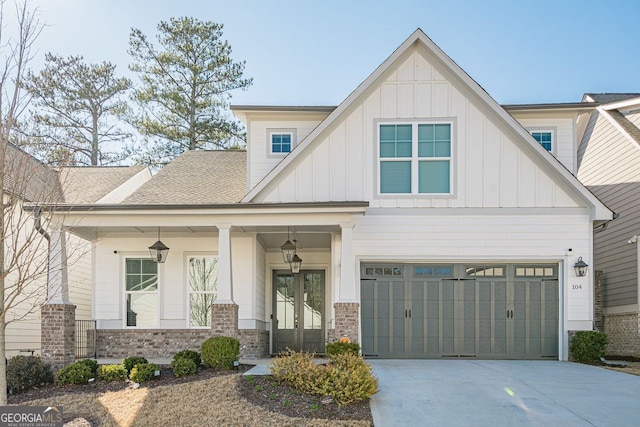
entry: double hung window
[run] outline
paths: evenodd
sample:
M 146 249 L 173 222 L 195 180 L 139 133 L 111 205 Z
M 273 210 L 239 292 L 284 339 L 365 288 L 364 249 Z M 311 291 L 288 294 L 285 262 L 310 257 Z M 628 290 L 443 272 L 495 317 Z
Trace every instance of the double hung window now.
M 158 264 L 149 258 L 126 258 L 125 263 L 125 292 L 126 314 L 126 327 L 157 327 L 158 321 Z

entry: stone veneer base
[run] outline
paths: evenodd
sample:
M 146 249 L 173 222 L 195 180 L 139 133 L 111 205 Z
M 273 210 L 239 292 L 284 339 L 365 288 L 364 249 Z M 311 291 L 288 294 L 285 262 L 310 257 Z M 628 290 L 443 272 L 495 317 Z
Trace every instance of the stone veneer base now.
M 41 352 L 43 360 L 48 363 L 56 370 L 75 362 L 75 314 L 76 306 L 71 304 L 46 304 L 41 307 Z
M 631 356 L 640 357 L 640 313 L 613 314 L 604 314 L 604 331 L 607 335 L 608 340 L 607 355 L 616 356 Z

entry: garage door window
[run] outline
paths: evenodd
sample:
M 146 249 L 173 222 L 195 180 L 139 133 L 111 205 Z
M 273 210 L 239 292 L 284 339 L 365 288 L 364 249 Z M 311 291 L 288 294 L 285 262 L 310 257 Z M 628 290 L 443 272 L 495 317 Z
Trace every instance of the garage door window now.
M 414 269 L 414 276 L 419 277 L 423 277 L 427 276 L 434 277 L 448 277 L 452 275 L 452 266 L 415 266 Z
M 478 266 L 476 267 L 466 267 L 466 275 L 474 277 L 482 276 L 489 277 L 504 277 L 504 270 L 505 270 L 503 266 Z
M 555 277 L 556 275 L 553 267 L 526 266 L 517 266 L 515 270 L 515 275 L 518 277 Z

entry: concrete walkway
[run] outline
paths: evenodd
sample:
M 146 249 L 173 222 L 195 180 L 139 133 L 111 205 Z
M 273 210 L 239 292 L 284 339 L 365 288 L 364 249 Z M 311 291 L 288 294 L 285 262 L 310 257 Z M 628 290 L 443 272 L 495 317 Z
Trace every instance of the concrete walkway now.
M 370 399 L 375 427 L 407 426 L 543 426 L 547 427 L 558 426 L 640 426 L 640 377 L 591 366 L 565 362 L 549 361 L 410 360 L 368 360 L 379 380 L 380 391 Z

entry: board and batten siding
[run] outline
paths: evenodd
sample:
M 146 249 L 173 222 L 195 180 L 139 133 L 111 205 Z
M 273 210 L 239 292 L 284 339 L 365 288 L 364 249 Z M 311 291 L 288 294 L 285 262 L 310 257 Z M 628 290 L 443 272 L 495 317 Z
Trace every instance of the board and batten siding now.
M 424 48 L 414 46 L 398 59 L 398 63 L 344 112 L 343 116 L 321 134 L 256 197 L 255 202 L 296 202 L 362 200 L 369 201 L 371 207 L 527 207 L 575 207 L 582 204 L 564 185 L 554 182 L 552 168 L 539 161 L 532 149 L 523 141 L 517 141 L 517 134 L 494 117 L 484 113 L 474 95 L 452 76 L 445 77 L 439 67 L 431 64 L 436 62 Z M 454 172 L 451 196 L 445 195 L 394 196 L 377 194 L 377 123 L 404 119 L 444 120 L 452 123 L 452 165 Z
M 576 154 L 577 145 L 574 132 L 575 118 L 528 118 L 520 117 L 512 113 L 513 116 L 530 132 L 541 130 L 549 130 L 554 132 L 554 139 L 552 142 L 552 154 L 570 171 L 575 174 L 577 169 L 576 166 Z
M 100 237 L 94 245 L 95 258 L 101 260 L 94 267 L 93 306 L 98 329 L 120 329 L 124 327 L 124 259 L 128 257 L 149 258 L 148 246 L 154 241 L 156 236 L 149 235 L 144 237 Z M 158 290 L 159 314 L 158 328 L 179 329 L 188 327 L 188 303 L 187 260 L 188 256 L 211 255 L 218 256 L 218 239 L 216 234 L 196 236 L 174 236 L 164 233 L 161 239 L 170 249 L 166 262 L 159 265 L 159 283 Z M 254 245 L 255 235 L 232 235 L 233 298 L 239 307 L 239 328 L 256 328 L 255 279 L 256 251 Z
M 520 214 L 484 215 L 412 214 L 405 211 L 403 215 L 381 214 L 367 215 L 357 220 L 353 231 L 353 252 L 357 262 L 354 268 L 359 269 L 359 262 L 430 262 L 513 263 L 548 262 L 561 264 L 560 282 L 563 296 L 559 299 L 567 304 L 565 320 L 580 322 L 592 320 L 592 292 L 589 278 L 576 278 L 571 267 L 579 255 L 589 260 L 591 256 L 591 223 L 588 213 L 567 215 L 532 215 Z M 568 284 L 581 284 L 580 289 L 570 290 Z M 565 272 L 569 274 L 568 280 L 564 280 Z M 572 249 L 572 255 L 568 255 L 568 248 Z
M 640 233 L 640 156 L 640 147 L 624 135 L 604 116 L 606 113 L 593 113 L 580 146 L 579 155 L 581 161 L 577 176 L 591 191 L 613 211 L 620 214 L 619 218 L 609 224 L 606 230 L 594 233 L 594 268 L 604 271 L 604 307 L 612 307 L 638 304 L 637 263 L 636 245 L 630 245 L 626 242 L 635 234 Z
M 247 148 L 248 150 L 248 189 L 252 188 L 286 156 L 282 155 L 269 155 L 270 150 L 268 136 L 269 130 L 274 129 L 284 130 L 285 129 L 295 129 L 295 141 L 292 141 L 292 149 L 310 133 L 322 120 L 325 116 L 312 115 L 304 119 L 294 115 L 288 120 L 284 120 L 280 117 L 267 117 L 261 120 L 252 121 L 249 126 L 250 144 Z

